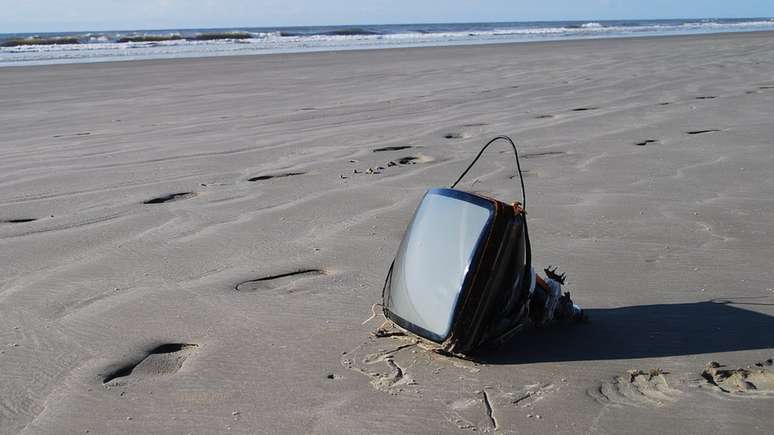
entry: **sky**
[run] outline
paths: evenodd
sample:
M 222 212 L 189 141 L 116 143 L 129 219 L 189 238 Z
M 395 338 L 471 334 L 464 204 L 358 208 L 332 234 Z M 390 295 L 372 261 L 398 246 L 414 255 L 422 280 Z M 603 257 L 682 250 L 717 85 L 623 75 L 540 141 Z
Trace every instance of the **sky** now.
M 505 21 L 537 21 L 627 19 L 774 17 L 774 0 L 0 0 L 0 33 L 181 28 L 260 27 L 320 25 Z

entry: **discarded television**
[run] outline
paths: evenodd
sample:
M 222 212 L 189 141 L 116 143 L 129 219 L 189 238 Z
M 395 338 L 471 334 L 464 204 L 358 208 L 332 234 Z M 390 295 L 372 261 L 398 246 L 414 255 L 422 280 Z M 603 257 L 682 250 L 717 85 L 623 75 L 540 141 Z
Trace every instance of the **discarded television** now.
M 420 202 L 406 231 L 386 280 L 383 295 L 383 310 L 386 317 L 402 329 L 436 344 L 443 350 L 452 354 L 467 355 L 487 344 L 501 343 L 531 322 L 539 324 L 557 317 L 580 318 L 583 312 L 569 299 L 569 293 L 561 294 L 564 277 L 547 268 L 545 279 L 536 276 L 531 266 L 531 248 L 525 215 L 520 203 L 508 204 L 495 199 L 454 189 L 489 145 L 497 139 L 507 139 L 514 148 L 520 173 L 515 145 L 508 137 L 498 137 L 487 144 L 468 168 L 450 188 L 429 189 Z

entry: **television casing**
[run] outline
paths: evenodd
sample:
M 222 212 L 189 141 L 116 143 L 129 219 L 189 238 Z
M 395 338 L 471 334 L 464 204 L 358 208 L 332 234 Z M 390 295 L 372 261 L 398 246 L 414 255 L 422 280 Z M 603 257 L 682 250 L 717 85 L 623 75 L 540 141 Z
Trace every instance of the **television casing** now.
M 473 353 L 482 347 L 502 343 L 521 328 L 527 315 L 527 303 L 534 278 L 531 267 L 531 251 L 525 216 L 514 204 L 509 204 L 485 196 L 454 189 L 430 189 L 423 198 L 424 202 L 429 195 L 442 195 L 484 206 L 493 211 L 478 241 L 454 309 L 449 335 L 445 337 L 438 336 L 404 319 L 390 310 L 390 295 L 394 262 L 388 273 L 383 292 L 383 310 L 386 317 L 401 328 L 438 346 L 441 350 L 462 356 Z M 403 242 L 409 235 L 407 230 Z M 416 211 L 412 223 L 417 217 Z

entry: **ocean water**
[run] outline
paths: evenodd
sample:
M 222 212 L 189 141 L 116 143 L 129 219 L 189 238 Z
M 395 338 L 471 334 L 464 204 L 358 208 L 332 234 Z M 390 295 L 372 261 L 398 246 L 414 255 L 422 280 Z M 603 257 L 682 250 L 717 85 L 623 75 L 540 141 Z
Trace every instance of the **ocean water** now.
M 174 29 L 24 34 L 0 34 L 0 66 L 69 63 L 254 54 L 403 47 L 501 43 L 549 40 L 647 36 L 774 30 L 774 18 L 751 18 L 747 19 L 688 19 L 678 20 L 582 21 L 482 23 L 375 25 L 266 28 L 200 29 Z

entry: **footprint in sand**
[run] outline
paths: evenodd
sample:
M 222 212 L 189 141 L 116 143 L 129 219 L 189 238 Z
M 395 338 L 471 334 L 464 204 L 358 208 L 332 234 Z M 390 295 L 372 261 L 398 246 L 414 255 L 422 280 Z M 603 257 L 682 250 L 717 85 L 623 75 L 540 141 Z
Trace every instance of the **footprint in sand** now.
M 185 361 L 199 346 L 195 344 L 175 343 L 168 343 L 156 347 L 147 352 L 145 356 L 139 360 L 124 365 L 112 371 L 107 375 L 103 377 L 102 383 L 109 386 L 123 385 L 130 382 L 139 381 L 158 376 L 169 375 L 176 373 L 182 368 Z
M 667 373 L 656 368 L 647 372 L 639 370 L 631 370 L 621 376 L 617 376 L 609 381 L 602 382 L 596 387 L 587 391 L 588 395 L 603 405 L 624 406 L 646 406 L 661 407 L 676 401 L 682 393 L 678 390 L 670 387 L 666 377 Z
M 256 176 L 248 179 L 247 181 L 252 182 L 262 181 L 277 178 L 283 178 L 301 175 L 307 174 L 304 172 L 286 172 L 288 173 L 283 173 L 270 175 L 266 175 Z
M 526 153 L 520 156 L 520 158 L 525 159 L 529 159 L 549 156 L 558 155 L 563 155 L 567 154 L 566 152 L 562 151 L 542 151 L 544 152 L 540 152 Z
M 406 145 L 404 146 L 391 146 L 373 149 L 372 151 L 375 152 L 382 152 L 395 151 L 408 149 L 413 147 L 411 146 Z
M 196 196 L 196 193 L 192 192 L 184 192 L 182 193 L 175 193 L 162 196 L 158 197 L 148 200 L 144 201 L 144 204 L 160 204 L 172 202 L 187 199 Z
M 382 325 L 367 340 L 352 350 L 343 353 L 340 361 L 343 367 L 364 376 L 373 389 L 390 395 L 411 397 L 443 404 L 439 416 L 454 428 L 476 432 L 488 432 L 496 430 L 508 431 L 507 421 L 512 420 L 515 414 L 523 415 L 525 409 L 529 409 L 559 389 L 550 383 L 541 383 L 523 386 L 506 385 L 484 375 L 485 367 L 474 362 L 446 356 L 436 348 L 413 338 L 393 327 Z
M 318 269 L 303 269 L 297 271 L 273 275 L 250 280 L 239 283 L 233 288 L 239 292 L 256 292 L 270 290 L 277 290 L 287 288 L 287 293 L 292 293 L 296 291 L 296 285 L 300 280 L 317 276 L 328 275 L 325 271 Z
M 759 91 L 763 91 L 770 90 L 774 89 L 774 86 L 761 86 L 756 90 L 751 90 L 744 92 L 748 95 L 762 93 Z
M 395 342 L 389 343 L 389 348 L 376 348 L 376 340 L 372 339 L 351 351 L 344 353 L 340 363 L 346 368 L 359 373 L 369 378 L 371 386 L 376 390 L 395 395 L 403 393 L 418 395 L 416 383 L 407 370 L 409 367 L 405 366 L 403 362 L 396 361 L 396 355 L 405 349 L 411 348 L 416 345 L 416 341 Z
M 397 160 L 397 163 L 401 165 L 413 164 L 417 164 L 416 163 L 419 158 L 418 157 L 408 156 L 409 157 L 404 157 Z
M 18 218 L 14 219 L 0 220 L 0 223 L 13 224 L 15 224 L 33 222 L 37 220 L 36 218 Z
M 467 395 L 463 395 L 459 398 L 450 402 L 444 402 L 448 409 L 446 416 L 448 421 L 454 424 L 460 429 L 476 432 L 488 432 L 508 429 L 501 420 L 508 420 L 504 416 L 519 414 L 523 415 L 524 410 L 530 410 L 538 402 L 546 398 L 558 389 L 553 383 L 529 385 L 519 388 L 504 390 L 500 388 L 486 386 L 479 390 Z M 528 418 L 532 418 L 532 414 L 527 414 Z M 541 419 L 539 413 L 536 418 Z
M 389 167 L 403 166 L 408 165 L 412 165 L 431 162 L 436 160 L 434 159 L 435 158 L 420 154 L 416 156 L 408 156 L 387 162 L 386 166 Z M 378 167 L 377 170 L 380 171 L 386 168 L 382 167 Z
M 772 358 L 765 361 L 757 363 L 753 366 L 750 366 L 746 369 L 739 368 L 733 369 L 729 369 L 715 361 L 708 363 L 701 375 L 704 380 L 716 391 L 727 394 L 766 397 L 774 395 L 774 372 L 772 368 L 774 365 Z
M 498 430 L 497 417 L 488 391 L 484 388 L 479 394 L 445 403 L 448 409 L 446 416 L 447 421 L 455 425 L 458 429 L 485 433 Z
M 87 136 L 91 135 L 91 132 L 80 132 L 78 133 L 67 135 L 62 134 L 58 135 L 54 135 L 53 138 L 70 137 Z

